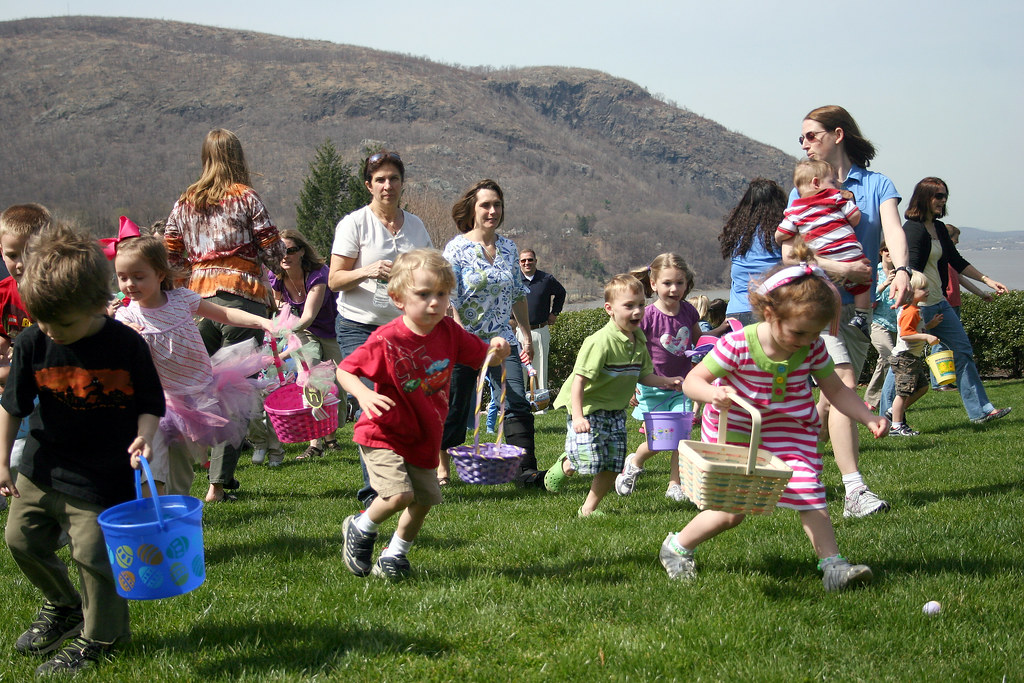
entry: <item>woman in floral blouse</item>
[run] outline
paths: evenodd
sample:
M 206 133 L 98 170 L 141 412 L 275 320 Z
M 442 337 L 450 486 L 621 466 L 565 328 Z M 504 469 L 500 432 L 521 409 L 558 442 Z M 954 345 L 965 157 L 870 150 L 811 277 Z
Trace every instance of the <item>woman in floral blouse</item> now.
M 207 134 L 201 150 L 202 170 L 200 178 L 185 190 L 174 206 L 166 222 L 164 236 L 172 269 L 188 274 L 187 286 L 203 298 L 224 307 L 241 309 L 259 316 L 267 317 L 272 297 L 263 274 L 263 266 L 278 271 L 286 249 L 263 203 L 251 185 L 248 169 L 239 139 L 230 131 L 216 128 Z M 229 501 L 235 498 L 224 492 L 223 488 L 238 488 L 234 475 L 240 450 L 229 445 L 214 447 L 211 455 L 209 476 L 212 487 L 208 500 Z M 235 327 L 205 319 L 198 326 L 208 353 L 212 354 L 222 347 L 250 339 L 262 342 L 263 330 Z
M 452 217 L 461 234 L 453 238 L 444 248 L 444 256 L 451 263 L 456 276 L 456 287 L 452 300 L 456 319 L 469 331 L 486 340 L 499 335 L 508 341 L 513 350 L 505 362 L 508 389 L 505 434 L 507 443 L 521 447 L 525 450 L 520 473 L 516 480 L 517 485 L 543 487 L 544 472 L 538 472 L 534 446 L 534 418 L 526 394 L 519 352 L 520 343 L 510 324 L 510 316 L 514 316 L 524 335 L 525 352 L 532 357 L 526 294 L 518 266 L 518 248 L 512 240 L 497 234 L 497 228 L 502 224 L 504 204 L 502 189 L 494 180 L 485 179 L 472 186 L 453 207 Z M 438 476 L 443 486 L 450 481 L 450 465 L 447 449 L 465 442 L 467 421 L 474 406 L 476 370 L 458 364 L 453 370 L 448 414 L 445 425 Z M 500 380 L 500 368 L 491 368 L 494 380 Z

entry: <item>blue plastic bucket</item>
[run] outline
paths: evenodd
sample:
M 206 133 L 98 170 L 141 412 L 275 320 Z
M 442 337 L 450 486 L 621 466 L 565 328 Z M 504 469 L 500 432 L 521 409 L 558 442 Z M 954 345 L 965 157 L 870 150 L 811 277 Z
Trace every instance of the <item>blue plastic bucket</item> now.
M 140 472 L 135 470 L 136 500 L 114 505 L 97 516 L 103 532 L 118 594 L 128 599 L 147 600 L 172 597 L 190 592 L 202 584 L 206 577 L 201 516 L 203 504 L 199 499 L 190 496 L 172 495 L 158 496 L 142 498 Z M 142 463 L 148 482 L 153 481 L 149 466 L 143 457 Z
M 694 416 L 693 412 L 656 411 L 644 413 L 645 429 L 649 450 L 654 451 L 675 450 L 680 440 L 685 440 L 689 437 Z

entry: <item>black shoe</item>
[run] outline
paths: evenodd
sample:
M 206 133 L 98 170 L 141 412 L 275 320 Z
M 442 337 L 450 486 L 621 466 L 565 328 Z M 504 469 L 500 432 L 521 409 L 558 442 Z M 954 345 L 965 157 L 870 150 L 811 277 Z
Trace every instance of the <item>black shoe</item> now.
M 411 573 L 411 566 L 408 560 L 405 556 L 385 556 L 381 555 L 371 570 L 373 575 L 392 581 L 398 581 L 408 577 Z
M 523 470 L 514 480 L 515 485 L 519 488 L 537 488 L 544 489 L 544 479 L 547 472 L 535 470 Z
M 240 487 L 240 483 L 237 479 L 233 477 L 229 482 L 223 484 L 223 488 L 227 490 L 238 490 Z
M 76 636 L 66 644 L 54 657 L 40 665 L 35 672 L 37 677 L 56 675 L 74 675 L 86 669 L 91 668 L 105 659 L 112 649 L 110 645 L 91 640 L 81 636 Z
M 58 606 L 46 600 L 30 627 L 16 640 L 15 649 L 22 654 L 30 654 L 41 655 L 56 649 L 64 640 L 81 632 L 83 625 L 83 615 L 81 606 Z
M 372 553 L 377 533 L 367 534 L 358 529 L 354 523 L 355 515 L 350 515 L 343 521 L 343 557 L 347 568 L 356 576 L 365 577 L 372 571 Z
M 870 339 L 870 323 L 864 315 L 857 313 L 851 319 L 848 323 L 848 325 L 860 331 L 866 338 Z

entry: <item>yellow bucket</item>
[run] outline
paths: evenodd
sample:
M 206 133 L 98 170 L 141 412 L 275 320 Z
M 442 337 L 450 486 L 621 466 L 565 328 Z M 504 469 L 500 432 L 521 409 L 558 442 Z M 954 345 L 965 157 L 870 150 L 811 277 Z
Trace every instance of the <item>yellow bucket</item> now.
M 937 384 L 941 386 L 954 383 L 956 379 L 956 375 L 953 352 L 950 350 L 943 350 L 931 354 L 926 357 L 926 361 Z

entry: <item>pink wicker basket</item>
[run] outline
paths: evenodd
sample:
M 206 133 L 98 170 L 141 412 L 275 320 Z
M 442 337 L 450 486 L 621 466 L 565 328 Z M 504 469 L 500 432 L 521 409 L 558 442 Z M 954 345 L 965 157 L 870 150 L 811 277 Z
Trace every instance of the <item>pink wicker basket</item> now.
M 327 396 L 323 400 L 323 407 L 313 407 L 306 404 L 303 398 L 303 389 L 293 381 L 282 385 L 270 392 L 264 402 L 265 411 L 279 440 L 284 443 L 299 443 L 330 435 L 338 428 L 338 412 L 335 406 L 339 402 L 337 386 L 330 386 Z M 284 381 L 276 340 L 271 337 L 271 345 L 280 382 Z M 303 368 L 309 369 L 303 361 Z
M 482 392 L 489 364 L 494 352 L 490 352 L 484 362 L 477 384 L 476 408 L 474 420 L 473 444 L 449 448 L 448 453 L 452 456 L 459 479 L 465 483 L 488 485 L 507 483 L 513 480 L 519 471 L 519 465 L 526 450 L 520 447 L 502 443 L 505 410 L 506 376 L 503 364 L 501 378 L 501 392 L 499 400 L 500 410 L 497 424 L 498 428 L 495 443 L 480 443 L 480 437 Z

